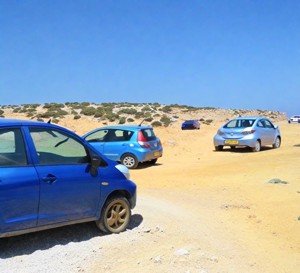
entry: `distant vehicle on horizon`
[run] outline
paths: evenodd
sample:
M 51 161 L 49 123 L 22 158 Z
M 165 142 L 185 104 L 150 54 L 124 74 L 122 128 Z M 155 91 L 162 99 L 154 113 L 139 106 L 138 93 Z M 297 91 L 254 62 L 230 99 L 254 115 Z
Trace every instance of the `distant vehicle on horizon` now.
M 294 122 L 299 123 L 300 123 L 300 115 L 294 115 L 291 117 L 290 118 L 288 121 L 290 123 Z
M 186 120 L 182 123 L 181 128 L 183 130 L 189 130 L 198 129 L 199 131 L 200 127 L 200 124 L 198 120 Z

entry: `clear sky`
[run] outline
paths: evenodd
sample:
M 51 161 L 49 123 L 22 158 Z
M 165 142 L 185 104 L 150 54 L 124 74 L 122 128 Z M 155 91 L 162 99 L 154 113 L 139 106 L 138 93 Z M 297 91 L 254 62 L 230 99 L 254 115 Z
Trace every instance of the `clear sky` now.
M 284 112 L 290 115 L 300 113 L 300 0 L 0 0 L 0 105 L 36 103 L 93 102 L 136 102 L 140 103 L 155 102 L 166 104 L 182 104 L 198 107 L 215 107 L 224 108 L 274 110 Z

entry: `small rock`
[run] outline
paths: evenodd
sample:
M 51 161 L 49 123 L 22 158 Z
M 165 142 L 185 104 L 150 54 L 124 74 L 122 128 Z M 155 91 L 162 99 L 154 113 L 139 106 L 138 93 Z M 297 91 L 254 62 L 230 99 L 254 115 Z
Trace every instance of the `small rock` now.
M 179 256 L 188 255 L 189 255 L 189 251 L 185 249 L 180 249 L 176 251 L 175 254 Z
M 288 184 L 288 182 L 282 180 L 277 178 L 274 178 L 270 180 L 269 179 L 268 183 L 279 184 Z
M 161 263 L 162 261 L 161 257 L 160 256 L 156 256 L 153 260 L 154 260 L 154 263 Z

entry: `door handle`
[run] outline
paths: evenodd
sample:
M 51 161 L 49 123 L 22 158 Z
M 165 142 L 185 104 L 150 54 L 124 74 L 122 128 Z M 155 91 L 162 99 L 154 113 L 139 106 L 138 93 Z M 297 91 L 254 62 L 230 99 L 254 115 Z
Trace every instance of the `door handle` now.
M 47 176 L 42 178 L 43 181 L 49 184 L 51 184 L 55 183 L 57 179 L 56 176 L 52 175 L 53 174 L 48 174 Z

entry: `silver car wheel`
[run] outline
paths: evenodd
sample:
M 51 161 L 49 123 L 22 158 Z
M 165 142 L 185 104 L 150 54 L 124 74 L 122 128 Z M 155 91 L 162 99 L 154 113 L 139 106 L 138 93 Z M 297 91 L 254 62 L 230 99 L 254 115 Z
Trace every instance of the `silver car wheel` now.
M 261 148 L 261 145 L 259 141 L 257 140 L 254 147 L 252 149 L 253 152 L 259 152 Z
M 281 144 L 281 141 L 279 137 L 276 137 L 275 143 L 272 145 L 274 149 L 275 148 L 279 148 Z

